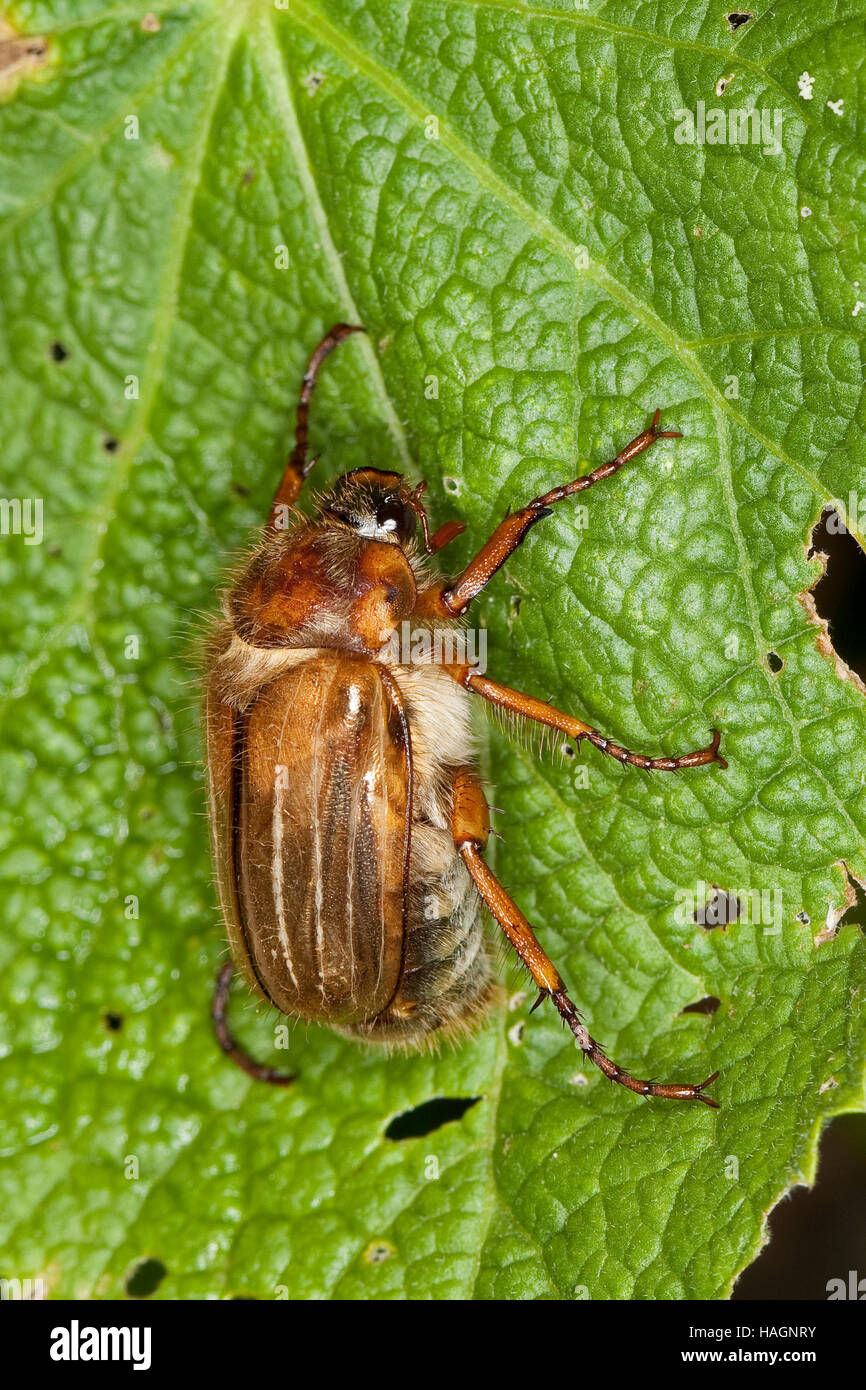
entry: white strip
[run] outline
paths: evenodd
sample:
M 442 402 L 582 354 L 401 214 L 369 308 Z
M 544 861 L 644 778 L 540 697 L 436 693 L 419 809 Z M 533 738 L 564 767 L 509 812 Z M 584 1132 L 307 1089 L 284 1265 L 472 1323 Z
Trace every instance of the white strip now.
M 278 778 L 275 782 L 272 817 L 272 855 L 271 876 L 272 890 L 279 932 L 285 963 L 294 986 L 298 990 L 298 983 L 293 966 L 284 905 L 283 850 L 284 817 L 283 798 L 284 789 L 282 778 Z

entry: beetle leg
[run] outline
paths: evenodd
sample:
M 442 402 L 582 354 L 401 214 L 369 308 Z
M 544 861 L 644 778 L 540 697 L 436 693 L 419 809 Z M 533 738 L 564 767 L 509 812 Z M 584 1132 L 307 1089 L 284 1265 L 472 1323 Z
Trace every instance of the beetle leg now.
M 659 431 L 658 426 L 660 411 L 656 409 L 650 426 L 623 448 L 615 458 L 569 483 L 555 488 L 533 500 L 520 510 L 503 520 L 460 576 L 441 591 L 439 598 L 445 614 L 451 617 L 461 615 L 501 566 L 520 545 L 533 525 L 550 513 L 553 504 L 587 489 L 595 483 L 611 476 L 625 464 L 641 454 L 660 438 L 682 438 L 679 431 Z
M 317 460 L 307 461 L 309 408 L 319 369 L 325 358 L 349 335 L 366 331 L 361 325 L 335 324 L 316 347 L 311 357 L 302 381 L 297 410 L 294 446 L 272 504 L 268 524 L 274 529 L 285 529 L 286 510 L 294 505 L 306 477 Z
M 481 696 L 500 709 L 558 730 L 579 743 L 584 739 L 619 762 L 651 771 L 672 771 L 714 763 L 726 769 L 728 763 L 719 752 L 720 732 L 714 729 L 711 742 L 705 748 L 674 757 L 650 757 L 634 752 L 607 739 L 591 726 L 541 700 L 492 681 L 469 665 L 443 667 L 465 688 Z
M 574 1036 L 584 1055 L 613 1082 L 641 1095 L 678 1099 L 696 1099 L 713 1108 L 719 1108 L 718 1103 L 703 1092 L 718 1077 L 716 1071 L 700 1084 L 664 1083 L 637 1079 L 610 1059 L 588 1031 L 558 972 L 539 944 L 531 926 L 489 868 L 482 855 L 489 832 L 488 806 L 477 777 L 470 768 L 458 768 L 454 774 L 453 791 L 452 831 L 455 845 L 481 897 L 540 990 L 539 1001 L 549 996 Z
M 227 1022 L 227 1007 L 233 972 L 232 962 L 228 961 L 221 968 L 217 977 L 211 1010 L 216 1036 L 221 1049 L 244 1071 L 255 1080 L 288 1087 L 295 1079 L 294 1075 L 283 1073 L 267 1065 L 255 1062 L 235 1041 Z

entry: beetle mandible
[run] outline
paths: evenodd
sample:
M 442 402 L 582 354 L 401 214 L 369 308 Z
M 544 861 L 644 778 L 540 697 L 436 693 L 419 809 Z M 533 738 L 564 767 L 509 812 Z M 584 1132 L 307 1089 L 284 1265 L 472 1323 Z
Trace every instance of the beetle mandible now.
M 611 461 L 538 497 L 504 519 L 461 573 L 449 580 L 434 572 L 428 560 L 466 528 L 452 520 L 431 534 L 421 492 L 397 473 L 366 466 L 341 476 L 321 497 L 311 519 L 292 510 L 315 459 L 308 459 L 308 415 L 317 374 L 325 357 L 360 326 L 339 323 L 319 342 L 304 375 L 298 404 L 295 441 L 261 539 L 224 598 L 223 615 L 207 645 L 205 715 L 213 850 L 221 905 L 233 957 L 255 992 L 287 1016 L 323 1023 L 363 1042 L 419 1048 L 440 1036 L 467 1034 L 484 1019 L 497 990 L 483 932 L 481 904 L 487 907 L 540 991 L 534 1007 L 549 997 L 584 1053 L 609 1079 L 645 1096 L 695 1100 L 719 1108 L 705 1092 L 718 1073 L 695 1085 L 638 1080 L 608 1057 L 592 1036 L 532 928 L 483 858 L 490 827 L 470 721 L 472 695 L 514 716 L 557 730 L 580 746 L 583 740 L 622 763 L 656 772 L 724 763 L 718 730 L 707 747 L 676 757 L 647 757 L 612 742 L 582 720 L 499 683 L 467 661 L 395 660 L 391 638 L 405 620 L 420 629 L 457 628 L 472 602 L 552 506 L 610 477 L 662 438 L 681 438 L 679 431 L 658 429 L 659 415 Z M 219 972 L 212 1013 L 220 1046 L 252 1077 L 284 1084 L 294 1079 L 251 1059 L 233 1039 L 226 1016 L 232 961 Z

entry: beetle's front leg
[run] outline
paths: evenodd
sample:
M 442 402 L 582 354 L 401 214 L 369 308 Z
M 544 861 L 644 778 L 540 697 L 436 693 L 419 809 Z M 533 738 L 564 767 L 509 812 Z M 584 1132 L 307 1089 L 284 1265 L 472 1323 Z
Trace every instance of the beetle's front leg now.
M 650 426 L 626 445 L 614 459 L 567 484 L 557 487 L 534 499 L 520 510 L 505 519 L 459 577 L 450 584 L 437 589 L 423 606 L 431 610 L 428 616 L 453 617 L 461 615 L 501 566 L 522 543 L 532 526 L 549 514 L 553 505 L 611 476 L 625 464 L 641 454 L 660 438 L 682 438 L 679 431 L 659 431 L 658 426 L 660 411 L 656 409 Z
M 230 987 L 234 971 L 232 962 L 228 961 L 221 968 L 218 975 L 212 1002 L 211 1013 L 217 1040 L 222 1050 L 245 1072 L 255 1080 L 286 1087 L 295 1081 L 294 1075 L 281 1072 L 265 1064 L 258 1063 L 237 1044 L 230 1030 L 227 1019 L 227 1010 Z
M 700 1084 L 662 1083 L 635 1078 L 609 1058 L 587 1029 L 558 972 L 541 947 L 531 926 L 489 868 L 482 855 L 490 830 L 487 804 L 476 774 L 469 768 L 458 768 L 454 774 L 453 789 L 452 831 L 455 844 L 482 899 L 531 975 L 540 992 L 538 1002 L 549 996 L 571 1031 L 585 1056 L 613 1082 L 641 1095 L 677 1099 L 696 1099 L 713 1108 L 719 1108 L 718 1103 L 703 1093 L 718 1076 L 716 1071 Z
M 452 677 L 467 689 L 479 695 L 501 710 L 556 729 L 579 743 L 584 739 L 619 762 L 651 771 L 672 771 L 715 763 L 726 769 L 727 763 L 719 751 L 720 733 L 714 729 L 711 742 L 705 748 L 677 756 L 650 757 L 630 750 L 606 738 L 593 727 L 539 699 L 492 681 L 469 665 L 443 667 Z

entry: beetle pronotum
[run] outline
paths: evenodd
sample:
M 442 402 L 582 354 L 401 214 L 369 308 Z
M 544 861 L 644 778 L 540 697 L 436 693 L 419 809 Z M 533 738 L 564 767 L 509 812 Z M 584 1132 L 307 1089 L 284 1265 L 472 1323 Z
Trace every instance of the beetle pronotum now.
M 706 748 L 677 757 L 647 757 L 612 742 L 581 720 L 490 679 L 470 663 L 433 660 L 395 662 L 390 638 L 405 620 L 425 630 L 456 626 L 478 594 L 552 506 L 603 481 L 662 438 L 682 437 L 658 428 L 659 415 L 611 461 L 535 499 L 503 521 L 462 572 L 450 580 L 433 573 L 428 559 L 466 528 L 449 521 L 431 536 L 420 493 L 397 473 L 362 467 L 339 478 L 321 498 L 312 519 L 291 511 L 315 460 L 308 460 L 308 410 L 320 364 L 357 326 L 337 323 L 316 347 L 302 382 L 294 445 L 261 539 L 224 598 L 224 614 L 208 645 L 205 708 L 212 833 L 220 900 L 233 956 L 252 988 L 286 1015 L 329 1025 L 358 1040 L 418 1048 L 438 1034 L 469 1032 L 484 1017 L 496 990 L 482 928 L 481 903 L 488 908 L 540 991 L 535 1006 L 549 996 L 584 1053 L 609 1079 L 643 1095 L 717 1103 L 704 1093 L 718 1073 L 695 1085 L 638 1080 L 606 1056 L 591 1035 L 526 919 L 485 862 L 489 810 L 478 778 L 469 709 L 473 693 L 504 711 L 559 731 L 580 745 L 584 739 L 624 764 L 659 772 L 720 763 L 718 730 Z M 253 1077 L 283 1084 L 293 1079 L 251 1060 L 234 1041 L 225 1016 L 233 965 L 221 969 L 212 1009 L 219 1045 Z

